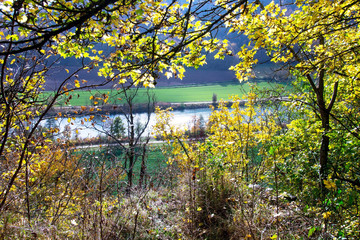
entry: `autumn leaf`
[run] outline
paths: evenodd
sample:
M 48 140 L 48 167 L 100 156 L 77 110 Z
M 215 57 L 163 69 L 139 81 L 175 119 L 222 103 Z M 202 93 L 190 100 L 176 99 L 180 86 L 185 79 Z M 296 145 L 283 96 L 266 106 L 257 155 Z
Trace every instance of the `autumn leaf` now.
M 322 215 L 324 219 L 327 219 L 331 216 L 331 212 L 329 211 L 326 212 L 325 211 Z
M 336 190 L 337 187 L 336 186 L 335 182 L 334 182 L 329 179 L 327 180 L 323 180 L 325 187 L 330 190 Z
M 76 88 L 80 88 L 80 82 L 77 80 L 74 81 L 75 85 Z

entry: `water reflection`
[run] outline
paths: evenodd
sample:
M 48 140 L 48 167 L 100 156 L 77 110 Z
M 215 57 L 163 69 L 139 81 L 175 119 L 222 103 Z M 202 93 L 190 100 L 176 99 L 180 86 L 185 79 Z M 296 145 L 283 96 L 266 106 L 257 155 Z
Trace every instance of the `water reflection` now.
M 112 122 L 115 117 L 119 116 L 124 124 L 124 126 L 127 130 L 127 122 L 125 116 L 121 114 L 115 114 L 117 115 L 99 116 L 94 116 L 90 122 L 91 115 L 87 115 L 79 117 L 72 119 L 70 123 L 68 118 L 60 118 L 54 119 L 54 118 L 43 121 L 42 125 L 48 128 L 58 127 L 60 130 L 60 132 L 63 132 L 72 138 L 90 138 L 105 135 L 102 131 L 109 131 Z M 206 122 L 211 114 L 211 108 L 199 108 L 197 109 L 187 109 L 179 111 L 177 110 L 172 112 L 174 116 L 172 124 L 181 127 L 188 127 L 195 115 L 198 119 L 201 115 Z M 144 135 L 151 135 L 152 127 L 155 123 L 155 113 L 151 113 L 149 124 L 145 131 Z M 139 122 L 142 124 L 146 123 L 148 117 L 146 113 L 139 114 L 135 114 L 135 123 Z

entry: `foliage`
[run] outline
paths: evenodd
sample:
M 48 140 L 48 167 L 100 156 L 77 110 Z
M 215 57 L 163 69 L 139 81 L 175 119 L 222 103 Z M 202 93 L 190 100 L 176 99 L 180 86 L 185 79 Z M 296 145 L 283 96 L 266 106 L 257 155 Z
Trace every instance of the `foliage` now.
M 359 134 L 360 113 L 359 108 L 359 20 L 360 8 L 357 0 L 330 1 L 296 0 L 295 4 L 279 5 L 274 2 L 264 5 L 259 1 L 191 1 L 186 2 L 81 0 L 23 1 L 0 1 L 0 183 L 0 216 L 1 238 L 84 238 L 111 239 L 128 238 L 151 239 L 186 238 L 211 239 L 268 238 L 272 239 L 317 238 L 359 238 L 360 139 Z M 168 188 L 155 191 L 151 185 L 140 191 L 123 197 L 121 185 L 126 176 L 131 189 L 138 144 L 132 110 L 134 96 L 126 95 L 133 86 L 155 87 L 158 76 L 183 78 L 186 67 L 200 67 L 206 63 L 206 51 L 223 60 L 226 54 L 232 54 L 228 47 L 234 45 L 227 40 L 216 39 L 212 33 L 223 25 L 231 32 L 245 34 L 249 41 L 237 54 L 240 62 L 232 68 L 241 82 L 255 75 L 250 69 L 257 63 L 256 54 L 263 48 L 272 62 L 284 64 L 294 76 L 294 91 L 283 105 L 265 101 L 267 110 L 255 104 L 259 96 L 251 91 L 245 109 L 239 107 L 239 97 L 234 97 L 230 109 L 223 100 L 213 111 L 207 126 L 207 137 L 198 141 L 189 141 L 184 130 L 170 125 L 171 115 L 167 110 L 158 110 L 157 134 L 169 144 L 163 147 L 167 155 L 168 169 L 162 174 L 169 177 Z M 41 122 L 56 103 L 70 104 L 76 97 L 73 91 L 105 85 L 110 82 L 117 85 L 129 105 L 128 123 L 131 128 L 127 153 L 128 165 L 122 163 L 123 158 L 107 149 L 96 156 L 87 152 L 80 154 L 71 144 L 70 136 L 59 138 L 57 126 L 40 127 Z M 78 69 L 64 69 L 64 78 L 49 97 L 42 95 L 47 78 L 52 78 L 54 66 L 65 59 L 78 61 Z M 108 104 L 110 96 L 106 93 L 88 96 L 87 101 L 93 105 Z M 102 80 L 92 85 L 80 77 L 85 72 L 98 75 Z M 202 124 L 194 118 L 194 128 L 188 130 L 196 134 Z M 264 96 L 275 100 L 281 91 L 277 89 L 272 97 L 267 90 Z M 211 90 L 206 98 L 209 102 L 212 94 L 217 91 Z M 115 136 L 121 132 L 113 129 Z
M 250 93 L 245 110 L 239 106 L 239 98 L 234 96 L 232 106 L 228 109 L 225 102 L 221 101 L 218 110 L 213 110 L 209 120 L 208 136 L 204 142 L 188 142 L 184 137 L 184 132 L 170 125 L 171 116 L 169 112 L 158 109 L 156 131 L 171 147 L 168 151 L 169 158 L 168 163 L 177 165 L 181 171 L 179 176 L 180 182 L 179 187 L 185 202 L 185 222 L 188 228 L 187 237 L 205 239 L 217 239 L 221 237 L 232 239 L 262 236 L 272 237 L 276 232 L 277 224 L 271 224 L 265 227 L 264 222 L 270 219 L 272 214 L 276 213 L 276 205 L 269 205 L 268 201 L 273 197 L 269 192 L 267 197 L 261 196 L 264 192 L 257 189 L 258 193 L 250 186 L 265 186 L 270 184 L 263 180 L 269 163 L 264 152 L 271 139 L 277 132 L 278 128 L 265 110 L 259 112 L 259 107 L 255 107 L 256 95 Z M 273 211 L 266 211 L 267 207 Z M 289 220 L 285 219 L 282 223 Z
M 176 75 L 182 79 L 185 70 L 184 66 L 190 66 L 199 67 L 205 63 L 205 56 L 201 53 L 201 49 L 212 51 L 218 50 L 218 55 L 223 57 L 227 43 L 209 37 L 210 32 L 219 27 L 229 14 L 239 14 L 240 8 L 246 1 L 234 2 L 233 6 L 226 8 L 222 5 L 213 5 L 206 1 L 201 4 L 192 2 L 186 3 L 181 3 L 174 1 L 170 3 L 163 3 L 155 1 L 109 1 L 99 0 L 95 1 L 78 1 L 72 4 L 65 1 L 58 1 L 49 3 L 45 1 L 24 1 L 13 4 L 9 0 L 1 3 L 1 13 L 3 17 L 1 24 L 3 30 L 1 44 L 5 44 L 1 56 L 21 53 L 39 49 L 42 54 L 50 53 L 54 55 L 58 54 L 63 58 L 73 57 L 93 61 L 85 68 L 89 69 L 99 67 L 98 75 L 123 83 L 132 78 L 135 85 L 154 86 L 157 74 L 164 72 L 167 77 Z M 111 50 L 111 55 L 94 47 L 98 45 L 109 46 Z M 84 83 L 78 80 L 74 80 L 73 86 L 78 88 Z M 207 8 L 206 14 L 202 11 Z
M 334 126 L 328 133 L 330 137 L 329 156 L 330 173 L 328 177 L 322 181 L 324 185 L 319 187 L 319 178 L 320 166 L 318 160 L 319 155 L 318 150 L 321 146 L 320 140 L 322 131 L 318 116 L 312 107 L 296 101 L 285 104 L 286 108 L 293 113 L 292 119 L 289 123 L 285 132 L 274 139 L 274 146 L 276 146 L 274 153 L 279 162 L 278 166 L 279 170 L 279 187 L 294 195 L 298 196 L 305 205 L 304 212 L 309 215 L 313 214 L 323 219 L 315 225 L 318 234 L 330 234 L 341 237 L 355 237 L 360 234 L 355 228 L 358 205 L 356 202 L 359 196 L 359 190 L 355 183 L 350 179 L 357 179 L 358 177 L 354 170 L 359 168 L 359 160 L 357 156 L 359 152 L 359 139 L 353 136 L 336 121 L 329 121 Z M 323 195 L 324 190 L 327 193 Z
M 60 222 L 73 218 L 80 209 L 78 202 L 84 197 L 84 186 L 80 180 L 83 176 L 83 171 L 79 164 L 79 158 L 70 155 L 68 151 L 61 151 L 65 145 L 57 145 L 49 141 L 34 140 L 30 149 L 34 147 L 35 151 L 27 153 L 23 169 L 19 170 L 18 177 L 14 182 L 7 196 L 8 200 L 5 205 L 2 216 L 2 238 L 9 236 L 20 238 L 32 235 L 36 236 L 37 232 L 31 229 L 32 225 L 39 221 L 39 225 L 55 225 Z M 16 169 L 16 155 L 21 154 L 21 150 L 16 152 L 9 152 L 4 156 L 10 160 L 2 163 L 1 184 L 5 187 L 13 175 L 13 169 Z M 72 226 L 64 223 L 61 228 L 69 230 Z M 16 223 L 25 221 L 28 223 L 17 228 Z M 12 219 L 9 223 L 9 218 Z
M 359 140 L 358 129 L 360 117 L 358 113 L 359 71 L 359 17 L 360 11 L 358 1 L 350 0 L 338 2 L 330 1 L 315 1 L 299 0 L 293 4 L 283 5 L 272 2 L 264 6 L 259 1 L 248 5 L 246 13 L 226 23 L 230 32 L 235 31 L 247 35 L 250 41 L 248 45 L 244 45 L 238 55 L 241 61 L 232 68 L 240 81 L 246 80 L 252 76 L 251 67 L 258 62 L 254 55 L 261 49 L 265 49 L 272 62 L 281 63 L 288 67 L 295 77 L 296 94 L 290 96 L 290 103 L 284 106 L 295 113 L 287 126 L 289 130 L 274 140 L 274 147 L 272 153 L 278 162 L 280 184 L 288 191 L 301 196 L 302 200 L 319 215 L 322 214 L 324 219 L 313 228 L 326 239 L 331 236 L 357 238 L 359 234 L 354 226 L 358 207 L 354 200 L 358 198 L 359 176 L 359 161 L 355 155 L 359 150 L 356 146 Z
M 164 150 L 168 156 L 168 164 L 177 166 L 180 170 L 178 188 L 184 203 L 185 224 L 183 228 L 188 238 L 215 239 L 225 236 L 229 239 L 266 237 L 290 239 L 295 238 L 317 237 L 324 238 L 332 236 L 356 238 L 359 234 L 357 229 L 359 190 L 354 183 L 340 176 L 345 174 L 354 178 L 352 167 L 358 170 L 358 139 L 353 139 L 355 146 L 348 142 L 349 133 L 336 130 L 336 136 L 329 149 L 331 163 L 335 166 L 343 166 L 342 173 L 338 172 L 338 167 L 331 168 L 335 172 L 325 180 L 326 195 L 324 196 L 318 184 L 320 167 L 317 161 L 317 150 L 320 145 L 318 132 L 321 125 L 313 108 L 304 104 L 299 106 L 296 102 L 288 102 L 285 107 L 277 108 L 281 103 L 268 102 L 265 109 L 254 105 L 257 96 L 250 93 L 245 110 L 239 107 L 237 98 L 232 99 L 234 104 L 228 110 L 226 103 L 220 102 L 219 109 L 213 110 L 208 123 L 208 137 L 202 141 L 189 141 L 185 136 L 186 131 L 171 126 L 171 113 L 158 109 L 156 130 L 159 136 L 168 142 L 169 148 Z M 278 123 L 283 123 L 283 112 L 292 112 L 286 116 L 287 123 L 284 127 Z M 300 230 L 295 226 L 301 226 Z
M 254 57 L 256 52 L 261 48 L 265 48 L 272 61 L 286 63 L 298 78 L 305 79 L 308 87 L 303 94 L 297 97 L 305 99 L 315 110 L 321 123 L 319 131 L 323 132 L 319 149 L 319 160 L 321 179 L 321 183 L 328 177 L 331 164 L 328 155 L 330 136 L 329 132 L 332 127 L 330 117 L 334 118 L 354 136 L 358 137 L 356 131 L 350 130 L 354 127 L 347 126 L 342 120 L 347 113 L 348 109 L 352 109 L 353 104 L 358 104 L 347 99 L 357 99 L 358 86 L 357 69 L 358 63 L 356 51 L 359 47 L 357 16 L 360 12 L 355 0 L 343 1 L 340 5 L 331 1 L 297 1 L 294 12 L 287 14 L 287 8 L 279 6 L 273 2 L 266 6 L 256 3 L 249 5 L 247 14 L 242 14 L 240 18 L 229 21 L 228 25 L 231 31 L 239 31 L 247 35 L 251 42 L 248 46 L 244 46 L 238 54 L 242 61 L 231 69 L 236 71 L 237 77 L 241 80 L 246 80 L 252 73 L 248 69 L 258 61 Z M 359 116 L 351 113 L 353 123 L 359 120 Z M 350 80 L 351 86 L 347 85 Z
M 126 88 L 136 85 L 148 87 L 154 87 L 159 74 L 183 78 L 186 67 L 198 67 L 205 64 L 205 56 L 202 50 L 217 51 L 221 57 L 228 43 L 210 38 L 210 33 L 221 25 L 228 14 L 239 14 L 239 8 L 245 1 L 234 2 L 232 8 L 225 9 L 221 6 L 210 4 L 206 1 L 199 5 L 192 2 L 187 3 L 150 1 L 109 1 L 105 0 L 87 1 L 37 1 L 26 0 L 22 1 L 0 1 L 0 57 L 0 115 L 0 157 L 5 165 L 1 173 L 6 175 L 0 191 L 0 211 L 4 210 L 8 203 L 11 191 L 20 179 L 24 179 L 23 173 L 29 164 L 28 158 L 43 146 L 36 146 L 37 142 L 45 142 L 48 135 L 35 134 L 42 120 L 62 95 L 64 104 L 68 104 L 73 97 L 71 92 L 76 89 L 103 86 L 110 82 Z M 46 100 L 41 95 L 47 78 L 56 73 L 51 71 L 60 59 L 78 59 L 78 68 L 74 70 L 63 69 L 63 76 L 54 93 Z M 87 71 L 95 71 L 103 80 L 91 85 L 78 76 Z M 105 94 L 100 96 L 89 96 L 94 105 L 108 102 L 108 96 Z M 100 48 L 109 48 L 111 52 L 105 52 Z M 48 131 L 58 132 L 57 127 Z M 203 13 L 204 7 L 211 12 Z M 25 177 L 24 183 L 28 184 L 29 180 Z M 7 161 L 13 162 L 7 166 Z M 128 82 L 128 86 L 121 85 Z
M 114 136 L 116 138 L 120 139 L 124 137 L 125 133 L 125 128 L 123 123 L 120 117 L 118 116 L 117 118 L 116 116 L 112 123 L 110 127 L 110 134 Z
M 177 213 L 164 202 L 169 203 L 167 190 L 159 191 L 149 190 L 136 192 L 130 197 L 123 196 L 121 189 L 126 176 L 122 169 L 121 162 L 109 157 L 114 155 L 106 155 L 107 151 L 103 149 L 95 152 L 85 151 L 68 152 L 62 150 L 67 146 L 54 144 L 47 141 L 45 151 L 41 151 L 37 154 L 33 154 L 28 160 L 28 168 L 20 173 L 21 179 L 16 181 L 9 197 L 9 203 L 3 211 L 0 220 L 1 229 L 0 233 L 1 239 L 23 239 L 32 238 L 49 239 L 54 237 L 68 239 L 88 238 L 92 239 L 97 238 L 103 239 L 112 238 L 119 239 L 131 237 L 152 239 L 162 237 L 178 235 L 177 231 L 173 226 L 175 222 L 162 221 L 159 226 L 159 220 L 165 215 L 176 215 Z M 10 174 L 2 173 L 1 182 L 6 183 L 7 178 Z M 157 166 L 153 166 L 153 172 L 160 170 Z M 27 177 L 28 183 L 22 180 Z

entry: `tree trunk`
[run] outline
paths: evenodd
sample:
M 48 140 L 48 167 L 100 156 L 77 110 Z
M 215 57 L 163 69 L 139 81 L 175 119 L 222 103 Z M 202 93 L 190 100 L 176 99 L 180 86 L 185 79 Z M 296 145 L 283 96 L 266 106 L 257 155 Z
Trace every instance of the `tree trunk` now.
M 324 131 L 321 140 L 320 154 L 319 158 L 320 168 L 320 175 L 321 185 L 324 193 L 325 188 L 324 187 L 324 180 L 326 180 L 328 175 L 328 166 L 329 158 L 328 160 L 329 144 L 330 140 L 328 136 L 327 135 L 328 131 L 330 130 L 329 117 L 330 116 L 329 111 L 325 110 L 323 114 L 321 114 L 322 120 L 322 127 Z
M 143 187 L 143 183 L 145 179 L 146 175 L 146 147 L 149 141 L 149 137 L 146 142 L 143 146 L 142 157 L 141 167 L 139 181 L 139 188 L 141 189 Z M 146 181 L 144 186 L 145 188 L 146 186 Z
M 310 75 L 305 75 L 309 81 L 315 93 L 319 112 L 322 124 L 323 134 L 321 138 L 321 145 L 319 155 L 320 173 L 319 171 L 320 185 L 321 189 L 323 197 L 324 197 L 326 193 L 326 189 L 324 185 L 324 180 L 326 180 L 328 176 L 329 158 L 328 156 L 329 152 L 329 147 L 330 139 L 327 135 L 331 128 L 330 125 L 330 116 L 331 110 L 333 106 L 337 96 L 338 82 L 334 83 L 334 88 L 332 98 L 328 106 L 326 106 L 324 95 L 325 93 L 324 88 L 325 70 L 320 70 L 319 72 L 317 86 Z
M 126 192 L 129 193 L 130 193 L 133 183 L 133 169 L 135 162 L 135 133 L 134 122 L 133 107 L 130 99 L 129 108 L 129 137 L 129 143 L 128 156 L 129 164 L 127 173 L 128 179 L 127 187 Z
M 324 98 L 324 71 L 322 70 L 319 75 L 319 81 L 316 93 L 317 97 L 317 102 L 321 119 L 323 132 L 321 139 L 321 144 L 319 156 L 320 172 L 319 171 L 321 184 L 320 184 L 322 191 L 323 198 L 326 193 L 326 189 L 324 184 L 324 180 L 326 180 L 329 174 L 328 170 L 329 166 L 329 149 L 330 139 L 328 135 L 327 135 L 331 128 L 330 123 L 330 114 L 335 101 L 337 96 L 338 82 L 334 83 L 334 88 L 332 98 L 328 106 L 327 107 Z

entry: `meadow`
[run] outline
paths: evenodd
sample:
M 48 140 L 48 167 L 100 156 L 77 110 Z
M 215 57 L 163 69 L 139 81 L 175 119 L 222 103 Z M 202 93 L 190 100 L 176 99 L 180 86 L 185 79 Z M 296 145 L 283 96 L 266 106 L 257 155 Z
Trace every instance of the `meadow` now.
M 250 91 L 253 86 L 257 89 L 276 89 L 282 84 L 263 82 L 258 82 L 260 83 L 252 84 L 245 83 L 243 84 L 239 83 L 199 85 L 164 87 L 152 88 L 154 89 L 139 88 L 136 96 L 133 102 L 136 103 L 145 103 L 148 101 L 147 92 L 151 95 L 155 95 L 156 102 L 184 103 L 189 102 L 211 102 L 215 93 L 218 101 L 220 99 L 227 99 L 232 95 L 242 96 Z M 120 104 L 124 103 L 124 96 L 121 89 L 99 89 L 97 90 L 92 90 L 72 91 L 72 96 L 68 103 L 72 106 L 84 106 L 95 105 L 95 101 L 101 104 L 103 96 L 107 95 L 110 97 L 107 101 L 108 104 Z M 56 105 L 59 106 L 65 105 L 65 96 L 58 101 Z M 44 93 L 44 97 L 48 97 L 52 95 L 52 91 Z M 135 92 L 135 88 L 131 89 L 132 94 Z M 290 88 L 287 85 L 282 85 L 286 88 Z

